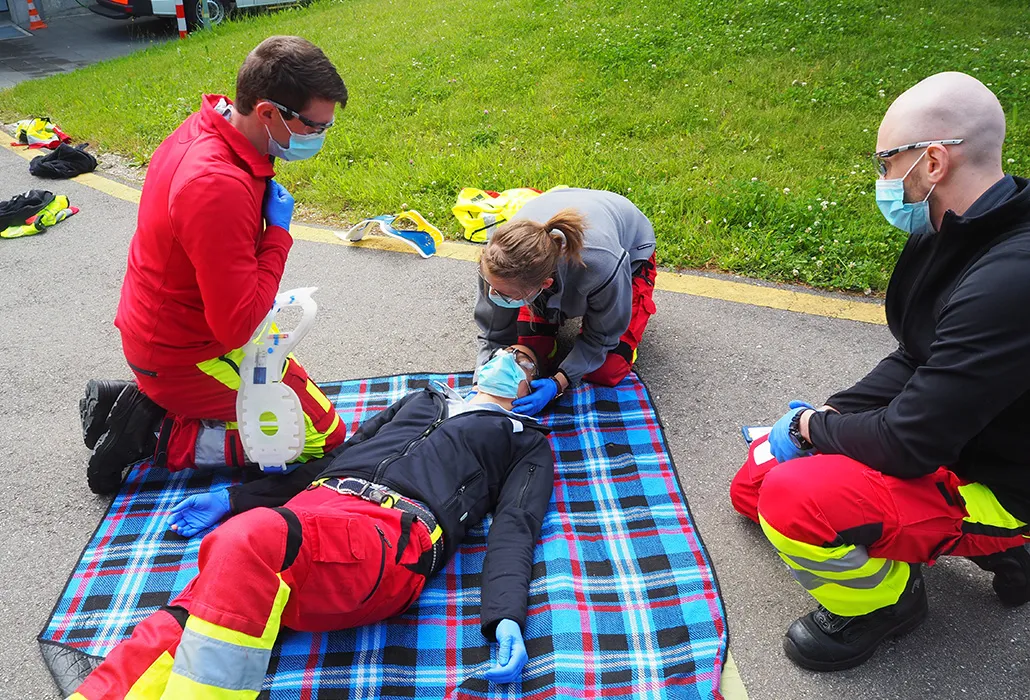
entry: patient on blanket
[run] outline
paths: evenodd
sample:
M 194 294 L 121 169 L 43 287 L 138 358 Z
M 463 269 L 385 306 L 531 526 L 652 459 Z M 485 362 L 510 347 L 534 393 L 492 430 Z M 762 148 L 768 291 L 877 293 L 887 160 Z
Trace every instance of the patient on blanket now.
M 256 698 L 261 688 L 280 626 L 302 631 L 330 631 L 376 622 L 404 612 L 419 596 L 427 578 L 444 566 L 474 525 L 489 512 L 494 512 L 482 574 L 481 630 L 488 641 L 499 643 L 496 663 L 484 675 L 497 683 L 517 680 L 528 657 L 522 636 L 534 550 L 552 492 L 554 465 L 545 430 L 531 418 L 511 412 L 512 400 L 529 393 L 529 382 L 537 376 L 536 359 L 529 347 L 513 346 L 499 350 L 479 372 L 476 390 L 465 399 L 441 384 L 412 393 L 361 425 L 351 438 L 320 460 L 308 463 L 289 474 L 268 476 L 220 491 L 187 498 L 172 511 L 171 528 L 186 537 L 199 533 L 231 512 L 234 516 L 203 539 L 199 554 L 199 573 L 178 597 L 138 625 L 129 639 L 119 644 L 71 697 L 77 700 L 123 697 L 184 699 L 198 697 Z

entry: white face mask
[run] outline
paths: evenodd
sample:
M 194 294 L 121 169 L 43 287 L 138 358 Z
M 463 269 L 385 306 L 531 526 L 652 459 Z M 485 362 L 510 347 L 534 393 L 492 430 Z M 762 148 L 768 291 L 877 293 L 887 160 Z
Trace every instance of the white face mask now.
M 926 153 L 925 149 L 902 178 L 876 180 L 876 200 L 881 213 L 890 224 L 910 234 L 922 234 L 935 232 L 930 217 L 928 200 L 937 183 L 931 187 L 924 200 L 917 202 L 905 202 L 904 181 Z

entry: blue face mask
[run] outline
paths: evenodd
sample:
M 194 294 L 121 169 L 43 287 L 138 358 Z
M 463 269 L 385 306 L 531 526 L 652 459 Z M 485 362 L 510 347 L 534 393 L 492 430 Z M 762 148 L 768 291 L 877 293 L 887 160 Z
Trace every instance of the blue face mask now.
M 313 134 L 297 134 L 291 131 L 281 114 L 277 111 L 284 125 L 291 132 L 289 147 L 284 148 L 273 138 L 267 126 L 265 127 L 268 134 L 268 151 L 271 156 L 287 161 L 297 161 L 311 158 L 321 150 L 325 139 L 325 132 Z
M 479 391 L 499 397 L 510 398 L 517 398 L 520 384 L 526 380 L 526 375 L 522 368 L 518 365 L 514 356 L 509 351 L 495 355 L 479 369 L 477 381 Z
M 878 207 L 885 218 L 891 225 L 910 234 L 924 234 L 936 232 L 930 220 L 929 203 L 929 197 L 936 185 L 932 186 L 925 199 L 919 202 L 905 202 L 904 181 L 925 154 L 925 150 L 901 179 L 880 179 L 876 181 L 876 199 Z
M 503 308 L 516 309 L 530 305 L 540 294 L 544 290 L 541 290 L 525 299 L 511 299 L 497 292 L 491 286 L 488 291 L 488 298 L 496 305 Z

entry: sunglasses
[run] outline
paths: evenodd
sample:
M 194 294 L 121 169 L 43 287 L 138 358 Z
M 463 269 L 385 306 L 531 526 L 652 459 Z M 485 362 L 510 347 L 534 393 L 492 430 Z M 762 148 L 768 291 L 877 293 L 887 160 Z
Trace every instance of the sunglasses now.
M 926 148 L 931 145 L 954 145 L 962 143 L 964 139 L 940 139 L 913 143 L 881 151 L 874 153 L 872 157 L 877 171 L 881 177 L 885 177 L 887 172 L 887 159 L 893 156 L 906 151 Z
M 333 126 L 335 119 L 325 123 L 312 120 L 291 109 L 272 100 L 268 99 L 266 101 L 276 107 L 284 117 L 286 117 L 299 120 L 302 124 L 316 131 L 313 132 L 319 134 L 324 132 L 328 129 Z
M 496 357 L 500 354 L 505 353 L 512 354 L 518 366 L 530 373 L 530 376 L 535 379 L 539 376 L 539 373 L 537 364 L 530 355 L 523 351 L 513 347 L 500 348 L 493 353 L 492 357 Z

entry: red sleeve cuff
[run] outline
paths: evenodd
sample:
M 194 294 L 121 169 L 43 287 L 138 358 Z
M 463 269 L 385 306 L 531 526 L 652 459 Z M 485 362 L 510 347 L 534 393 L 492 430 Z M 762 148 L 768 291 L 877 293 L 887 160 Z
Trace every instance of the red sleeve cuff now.
M 268 226 L 265 230 L 261 242 L 260 249 L 263 250 L 273 247 L 277 247 L 282 249 L 284 253 L 288 253 L 292 246 L 293 242 L 293 238 L 287 230 L 278 226 Z

